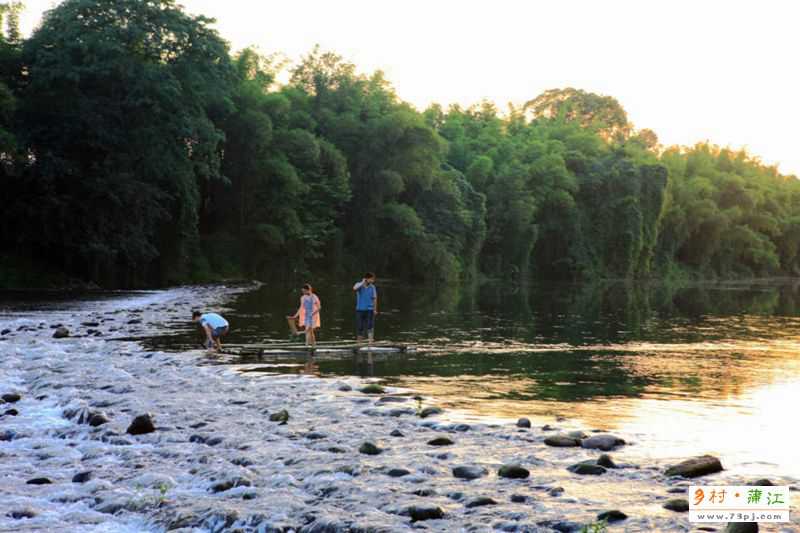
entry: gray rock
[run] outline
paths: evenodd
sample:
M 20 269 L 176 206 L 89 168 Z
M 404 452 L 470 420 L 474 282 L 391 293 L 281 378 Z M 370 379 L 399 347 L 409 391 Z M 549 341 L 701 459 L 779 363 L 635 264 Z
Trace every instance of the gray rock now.
M 517 427 L 524 428 L 531 428 L 531 421 L 527 418 L 522 418 L 518 419 L 517 424 L 516 422 Z
M 388 470 L 387 475 L 391 477 L 402 477 L 410 474 L 411 472 L 409 470 L 401 468 L 393 468 L 393 469 Z
M 688 459 L 676 465 L 670 467 L 664 472 L 668 476 L 681 476 L 689 478 L 698 477 L 719 472 L 723 470 L 720 460 L 718 458 L 708 455 Z
M 155 427 L 153 423 L 152 415 L 148 414 L 143 414 L 134 418 L 134 419 L 127 429 L 127 433 L 133 435 L 138 435 L 150 433 L 155 431 Z
M 404 437 L 404 435 L 400 430 L 396 429 L 390 433 L 390 436 L 395 437 Z
M 352 387 L 348 384 L 341 384 L 338 386 L 338 390 L 342 392 L 348 392 L 352 391 Z
M 427 418 L 427 417 L 443 413 L 442 409 L 438 407 L 427 407 L 423 409 L 422 409 L 419 415 L 422 418 Z
M 465 508 L 471 508 L 480 507 L 490 505 L 496 505 L 497 503 L 495 500 L 489 497 L 476 497 L 466 503 Z
M 305 435 L 305 438 L 311 440 L 319 440 L 327 438 L 327 435 L 317 432 L 310 432 Z
M 12 408 L 5 411 L 2 415 L 3 416 L 18 416 L 19 412 L 15 409 Z
M 612 459 L 608 454 L 603 454 L 597 459 L 596 464 L 608 469 L 613 469 L 618 468 Z
M 545 438 L 544 443 L 549 446 L 554 447 L 577 447 L 581 444 L 579 440 L 569 436 L 565 435 L 553 435 Z
M 567 470 L 573 473 L 581 475 L 601 475 L 606 472 L 606 468 L 595 463 L 591 462 L 582 462 L 580 463 L 574 464 L 568 467 Z
M 528 502 L 529 498 L 528 496 L 519 494 L 512 494 L 510 498 L 511 503 L 524 503 Z
M 674 494 L 686 494 L 687 492 L 687 487 L 672 487 L 668 489 L 667 488 L 667 493 Z
M 558 486 L 559 487 L 553 487 L 548 490 L 548 494 L 551 496 L 556 497 L 561 496 L 565 491 L 566 490 L 562 487 Z
M 360 389 L 360 392 L 367 394 L 385 394 L 385 389 L 381 386 L 377 384 L 368 384 Z
M 52 337 L 57 339 L 66 338 L 70 336 L 70 332 L 69 331 L 66 327 L 62 326 L 61 326 L 57 328 L 56 328 L 52 336 Z
M 611 451 L 617 447 L 625 444 L 624 440 L 613 435 L 605 434 L 601 434 L 592 436 L 581 441 L 581 447 L 589 449 L 599 449 L 603 451 Z
M 73 484 L 74 483 L 84 483 L 88 481 L 92 478 L 92 472 L 90 471 L 85 471 L 87 472 L 82 472 L 74 475 L 72 479 Z
M 450 439 L 446 437 L 438 437 L 428 441 L 428 443 L 427 444 L 431 446 L 445 446 L 454 444 L 454 442 Z
M 734 523 L 728 523 L 725 529 L 725 533 L 758 533 L 759 529 L 758 523 L 740 522 Z
M 435 519 L 443 519 L 444 514 L 441 508 L 437 506 L 417 505 L 409 507 L 407 510 L 413 522 Z
M 98 413 L 93 413 L 89 416 L 88 423 L 90 426 L 95 427 L 108 423 L 110 421 L 105 414 L 101 412 L 96 412 Z
M 574 438 L 580 440 L 584 439 L 588 437 L 586 433 L 580 430 L 575 430 L 567 433 L 566 436 Z
M 248 487 L 252 485 L 252 483 L 249 479 L 241 477 L 236 477 L 215 483 L 210 487 L 211 492 L 216 493 L 223 492 L 235 487 L 242 486 L 246 486 Z
M 6 515 L 13 519 L 18 520 L 25 518 L 33 518 L 36 516 L 36 512 L 30 508 L 26 508 L 22 509 L 19 509 L 11 511 Z
M 689 512 L 689 504 L 688 500 L 680 498 L 675 499 L 671 499 L 664 503 L 662 507 L 665 509 L 677 512 Z
M 269 414 L 269 421 L 274 422 L 278 422 L 282 424 L 286 424 L 290 417 L 288 411 L 284 409 L 276 413 Z
M 364 442 L 359 448 L 359 452 L 363 454 L 370 455 L 377 455 L 384 451 L 373 443 L 369 442 Z
M 381 403 L 400 403 L 407 402 L 409 399 L 405 397 L 397 396 L 386 396 L 381 398 L 376 402 Z
M 198 443 L 202 444 L 206 442 L 206 437 L 202 435 L 196 434 L 194 434 L 189 437 L 189 442 L 194 443 Z
M 488 475 L 488 471 L 484 468 L 479 466 L 458 466 L 452 469 L 453 476 L 460 479 L 473 480 Z
M 39 485 L 52 484 L 51 480 L 45 477 L 41 477 L 39 478 L 34 478 L 27 481 L 26 484 L 33 485 Z
M 498 471 L 498 476 L 511 479 L 524 479 L 529 477 L 530 473 L 528 470 L 517 464 L 510 464 L 501 466 Z
M 618 510 L 611 510 L 602 512 L 597 515 L 597 520 L 604 520 L 610 523 L 624 520 L 628 518 L 626 514 Z
M 7 403 L 14 403 L 18 402 L 21 398 L 20 394 L 14 393 L 7 393 L 2 395 L 2 400 Z
M 221 437 L 213 437 L 206 440 L 205 444 L 212 447 L 217 445 L 223 442 L 225 440 Z

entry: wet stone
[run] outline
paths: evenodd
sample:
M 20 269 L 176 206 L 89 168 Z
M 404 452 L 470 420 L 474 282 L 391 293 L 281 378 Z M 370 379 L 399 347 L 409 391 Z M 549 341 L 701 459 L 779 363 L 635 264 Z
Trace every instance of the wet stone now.
M 521 418 L 517 420 L 516 426 L 522 428 L 531 428 L 531 421 L 527 418 Z
M 581 462 L 567 467 L 567 470 L 573 473 L 580 475 L 601 475 L 606 472 L 606 468 L 592 462 Z
M 278 412 L 269 415 L 269 421 L 274 422 L 278 422 L 283 424 L 287 423 L 290 417 L 288 411 L 284 409 Z
M 194 443 L 205 443 L 207 438 L 201 435 L 195 434 L 189 437 L 189 442 Z
M 65 327 L 61 326 L 56 328 L 52 336 L 52 337 L 57 339 L 66 338 L 70 336 L 70 334 L 69 330 Z
M 464 479 L 468 480 L 477 479 L 481 477 L 485 476 L 489 473 L 485 468 L 478 466 L 458 466 L 452 469 L 453 476 L 460 479 Z
M 497 503 L 495 500 L 489 497 L 477 497 L 467 502 L 465 506 L 467 508 L 472 508 L 490 505 L 496 505 Z
M 11 408 L 13 409 L 9 409 L 3 413 L 3 416 L 18 416 L 19 412 L 15 409 Z
M 443 413 L 442 409 L 438 407 L 427 407 L 422 409 L 419 415 L 422 418 L 427 418 L 427 417 Z
M 519 494 L 515 494 L 511 495 L 510 500 L 513 503 L 524 503 L 528 502 L 529 498 L 528 496 Z
M 580 446 L 580 441 L 572 437 L 565 435 L 556 435 L 545 438 L 544 442 L 547 446 L 556 447 L 576 447 Z
M 87 472 L 82 472 L 74 475 L 72 479 L 73 484 L 74 483 L 84 483 L 88 481 L 92 478 L 92 472 L 90 471 L 85 471 Z
M 408 508 L 408 513 L 413 522 L 436 519 L 440 519 L 444 517 L 444 514 L 441 508 L 437 506 L 415 505 Z
M 709 455 L 705 455 L 688 459 L 676 465 L 669 467 L 665 473 L 668 476 L 681 476 L 689 478 L 699 477 L 704 475 L 711 474 L 722 471 L 723 468 L 719 459 Z
M 602 512 L 597 515 L 597 520 L 604 520 L 610 523 L 624 520 L 628 518 L 626 514 L 618 510 L 611 510 Z
M 625 444 L 624 440 L 613 435 L 605 434 L 601 434 L 592 436 L 581 441 L 581 447 L 589 449 L 599 449 L 603 451 L 611 451 L 617 447 Z
M 217 493 L 226 491 L 232 488 L 241 486 L 245 486 L 249 487 L 252 483 L 249 479 L 241 477 L 236 477 L 224 481 L 218 482 L 212 485 L 210 489 L 213 493 Z
M 14 393 L 7 393 L 2 395 L 2 400 L 7 403 L 14 403 L 18 402 L 21 398 L 20 394 Z
M 665 509 L 677 512 L 689 512 L 689 504 L 688 500 L 684 499 L 671 499 L 664 503 L 662 507 Z
M 359 390 L 364 394 L 385 394 L 385 389 L 381 386 L 377 384 L 368 384 Z
M 377 455 L 384 451 L 373 443 L 369 442 L 364 442 L 359 448 L 359 452 L 363 454 L 370 455 Z
M 603 454 L 597 459 L 596 464 L 608 469 L 613 469 L 618 468 L 612 459 L 608 454 Z
M 92 413 L 89 417 L 88 424 L 93 427 L 97 427 L 104 424 L 108 423 L 109 419 L 107 417 L 104 413 Z
M 388 471 L 387 474 L 390 477 L 402 477 L 410 474 L 411 472 L 409 470 L 401 468 L 393 468 Z
M 26 480 L 26 484 L 33 485 L 39 485 L 52 484 L 51 480 L 45 477 L 42 477 L 38 478 L 34 478 L 27 481 Z
M 18 509 L 10 511 L 7 515 L 9 517 L 16 520 L 27 519 L 33 518 L 36 516 L 36 512 L 28 507 L 24 509 Z
M 143 414 L 134 418 L 134 419 L 127 429 L 126 433 L 133 435 L 138 435 L 150 433 L 155 431 L 155 427 L 152 419 L 152 415 L 148 414 Z
M 400 430 L 396 429 L 390 433 L 390 436 L 395 437 L 404 437 L 404 435 Z
M 587 531 L 584 524 L 570 521 L 558 521 L 549 520 L 540 522 L 536 524 L 563 533 L 573 533 Z
M 561 496 L 565 491 L 566 490 L 562 487 L 553 487 L 548 490 L 548 494 L 551 496 L 556 497 Z
M 668 489 L 667 488 L 667 493 L 674 494 L 684 494 L 688 491 L 686 487 L 672 487 Z
M 413 495 L 421 497 L 429 497 L 436 496 L 437 492 L 433 489 L 429 488 L 424 488 L 426 489 L 419 489 L 415 491 L 412 492 Z
M 750 486 L 774 486 L 770 479 L 762 478 L 762 479 L 758 479 L 750 482 L 747 484 Z
M 453 445 L 454 443 L 452 440 L 446 437 L 439 437 L 429 440 L 427 444 L 431 446 L 442 446 Z
M 208 446 L 215 446 L 220 444 L 225 440 L 221 437 L 213 437 L 206 440 L 205 444 Z
M 758 523 L 748 522 L 738 522 L 734 523 L 728 523 L 724 531 L 726 533 L 758 533 L 759 529 Z
M 498 471 L 498 476 L 511 479 L 524 479 L 529 477 L 530 473 L 528 470 L 517 464 L 510 464 L 501 466 Z
M 311 440 L 319 440 L 327 438 L 327 435 L 317 432 L 310 432 L 305 435 L 305 438 Z

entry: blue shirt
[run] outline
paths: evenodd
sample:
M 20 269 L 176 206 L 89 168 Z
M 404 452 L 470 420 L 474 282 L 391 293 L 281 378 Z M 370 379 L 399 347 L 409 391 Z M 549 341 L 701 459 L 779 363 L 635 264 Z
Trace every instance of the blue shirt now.
M 226 327 L 230 324 L 220 315 L 215 313 L 206 313 L 200 316 L 200 324 L 208 324 L 212 329 L 216 329 L 222 327 Z
M 374 310 L 374 301 L 377 297 L 377 288 L 373 285 L 366 286 L 362 285 L 356 292 L 356 310 L 361 311 Z

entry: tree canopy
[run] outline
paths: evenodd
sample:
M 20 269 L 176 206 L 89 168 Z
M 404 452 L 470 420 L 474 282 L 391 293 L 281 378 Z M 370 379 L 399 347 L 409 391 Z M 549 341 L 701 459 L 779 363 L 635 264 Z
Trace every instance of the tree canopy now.
M 0 177 L 7 199 L 2 212 L 0 286 L 33 285 L 72 278 L 109 286 L 135 287 L 234 277 L 262 278 L 365 268 L 408 279 L 447 283 L 484 277 L 584 280 L 603 278 L 633 279 L 660 276 L 726 277 L 800 275 L 800 183 L 746 153 L 704 143 L 691 147 L 662 147 L 652 130 L 637 130 L 616 98 L 572 88 L 553 89 L 503 113 L 487 100 L 470 107 L 432 105 L 422 112 L 400 99 L 382 72 L 364 73 L 338 54 L 315 48 L 291 67 L 289 81 L 276 83 L 285 61 L 249 48 L 233 54 L 208 17 L 188 15 L 174 0 L 67 0 L 47 12 L 37 30 L 26 40 L 19 33 L 20 3 L 0 3 Z

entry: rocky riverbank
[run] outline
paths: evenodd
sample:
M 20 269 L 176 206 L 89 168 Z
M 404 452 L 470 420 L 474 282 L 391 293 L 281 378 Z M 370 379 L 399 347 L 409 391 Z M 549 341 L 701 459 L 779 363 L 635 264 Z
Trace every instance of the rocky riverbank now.
M 323 379 L 302 375 L 243 374 L 235 367 L 212 364 L 206 352 L 150 353 L 134 342 L 107 342 L 105 338 L 155 334 L 187 321 L 191 308 L 222 304 L 242 289 L 208 288 L 176 289 L 77 305 L 58 311 L 28 311 L 3 315 L 0 429 L 0 531 L 398 531 L 408 529 L 443 531 L 578 531 L 603 519 L 611 531 L 699 531 L 687 519 L 685 498 L 690 476 L 698 474 L 704 483 L 743 484 L 753 482 L 724 469 L 725 458 L 704 457 L 685 464 L 637 464 L 626 456 L 631 448 L 648 445 L 590 427 L 575 430 L 555 421 L 543 426 L 524 419 L 509 424 L 460 422 L 436 407 L 436 398 L 415 399 L 414 391 L 377 386 L 360 379 Z M 796 505 L 792 524 L 762 524 L 760 531 L 800 531 Z M 724 524 L 707 524 L 705 531 L 726 529 Z M 796 484 L 796 479 L 772 479 L 775 484 Z

